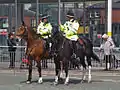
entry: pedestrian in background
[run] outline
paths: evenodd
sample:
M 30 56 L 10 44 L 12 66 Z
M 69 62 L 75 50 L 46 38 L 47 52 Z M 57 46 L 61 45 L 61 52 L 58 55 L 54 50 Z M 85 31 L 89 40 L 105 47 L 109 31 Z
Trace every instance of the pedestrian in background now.
M 100 47 L 100 50 L 102 50 L 103 48 L 104 52 L 104 59 L 106 63 L 106 66 L 105 70 L 109 70 L 111 67 L 111 63 L 112 57 L 113 49 L 115 46 L 113 41 L 111 37 L 110 37 L 106 34 L 105 33 L 102 37 L 103 41 L 104 40 Z
M 8 48 L 9 53 L 10 57 L 10 61 L 9 68 L 14 68 L 15 66 L 15 55 L 16 47 L 13 46 L 16 46 L 16 38 L 15 40 L 14 35 L 11 31 L 8 35 L 8 39 L 7 42 L 9 47 Z

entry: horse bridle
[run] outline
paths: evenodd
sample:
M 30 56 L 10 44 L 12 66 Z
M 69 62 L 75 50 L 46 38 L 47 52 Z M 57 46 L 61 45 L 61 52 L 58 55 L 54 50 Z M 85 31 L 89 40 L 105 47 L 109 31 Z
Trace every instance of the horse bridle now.
M 63 46 L 65 39 L 64 41 L 64 37 L 63 40 L 61 44 L 63 44 L 58 47 L 56 48 L 55 49 L 56 45 L 54 45 L 54 46 L 55 50 L 54 48 L 55 52 L 55 53 L 61 51 L 62 48 L 63 50 Z M 54 44 L 58 44 L 59 41 L 55 39 L 57 39 L 57 36 L 58 38 L 60 34 L 61 37 L 62 33 L 60 31 L 58 35 L 55 35 L 54 38 Z
M 24 31 L 23 34 L 20 35 L 16 35 L 21 37 L 23 37 L 21 38 L 26 37 L 27 37 L 27 27 L 23 26 L 24 27 Z M 20 28 L 21 28 L 21 27 L 20 26 Z

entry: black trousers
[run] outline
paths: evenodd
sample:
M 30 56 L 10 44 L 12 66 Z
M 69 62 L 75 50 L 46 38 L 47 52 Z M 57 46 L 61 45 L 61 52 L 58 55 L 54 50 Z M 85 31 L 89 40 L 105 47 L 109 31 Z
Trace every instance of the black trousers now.
M 50 40 L 48 39 L 44 39 L 46 43 L 45 44 L 45 49 L 49 51 L 50 51 L 50 47 L 49 46 Z M 47 59 L 43 59 L 42 62 L 42 66 L 43 68 L 47 68 L 48 67 L 47 64 Z
M 45 46 L 46 50 L 49 50 L 49 46 L 50 40 L 48 39 L 44 39 L 46 43 L 45 42 Z
M 73 53 L 76 53 L 77 50 L 77 46 L 76 45 L 77 41 L 72 41 L 72 43 Z
M 10 63 L 9 67 L 15 67 L 15 51 L 11 51 L 9 52 L 10 58 Z
M 106 66 L 106 69 L 108 69 L 107 66 L 108 68 L 107 64 L 108 66 L 107 62 L 108 63 L 110 64 L 110 68 L 111 68 L 111 58 L 112 60 L 111 55 L 105 55 L 104 58 Z

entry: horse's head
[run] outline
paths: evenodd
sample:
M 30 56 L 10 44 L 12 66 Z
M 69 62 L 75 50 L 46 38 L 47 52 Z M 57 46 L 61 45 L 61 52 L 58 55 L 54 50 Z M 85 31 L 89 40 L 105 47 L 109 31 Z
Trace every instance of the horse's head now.
M 27 37 L 27 27 L 22 25 L 17 29 L 16 34 L 16 36 L 20 38 L 24 38 Z
M 52 49 L 53 51 L 57 51 L 57 53 L 60 49 L 63 43 L 63 39 L 64 39 L 63 35 L 59 30 L 53 35 L 52 36 L 52 44 L 53 42 Z

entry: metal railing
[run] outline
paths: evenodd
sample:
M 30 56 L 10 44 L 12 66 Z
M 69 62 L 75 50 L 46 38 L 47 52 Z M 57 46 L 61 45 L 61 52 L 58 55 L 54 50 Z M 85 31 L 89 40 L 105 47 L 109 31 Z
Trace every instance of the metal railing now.
M 16 46 L 17 50 L 16 48 L 15 55 L 15 62 L 14 60 L 15 64 L 15 67 L 26 68 L 27 66 L 27 64 L 25 60 L 27 60 L 27 56 L 25 56 L 25 50 L 26 46 Z M 11 53 L 12 57 L 14 52 L 9 52 L 8 49 L 9 46 L 0 46 L 0 68 L 8 68 L 10 63 L 10 53 Z M 103 52 L 101 52 L 99 51 L 99 47 L 94 47 L 94 51 L 100 59 L 100 63 L 96 62 L 98 61 L 92 60 L 92 66 L 95 67 L 99 68 L 104 67 L 105 67 L 105 63 L 104 56 Z M 119 67 L 120 53 L 120 52 L 119 48 L 115 48 L 113 51 L 112 55 L 116 57 L 112 60 L 111 64 L 112 63 L 113 64 L 112 67 Z M 51 59 L 43 60 L 41 61 L 42 67 L 43 68 L 55 68 L 54 64 L 54 60 L 52 57 Z M 73 69 L 77 67 L 73 66 L 70 62 L 70 69 Z M 36 66 L 36 64 L 37 63 L 33 62 L 33 66 Z

